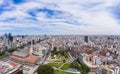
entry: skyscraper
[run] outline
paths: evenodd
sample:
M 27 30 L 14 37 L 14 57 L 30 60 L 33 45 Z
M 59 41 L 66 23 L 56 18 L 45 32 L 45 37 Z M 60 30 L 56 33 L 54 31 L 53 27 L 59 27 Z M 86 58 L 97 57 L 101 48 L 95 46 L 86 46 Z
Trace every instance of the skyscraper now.
M 84 39 L 85 42 L 88 43 L 88 36 L 85 36 Z
M 10 32 L 9 34 L 5 33 L 5 37 L 4 40 L 7 47 L 8 48 L 12 48 L 12 44 L 13 38 L 12 34 Z

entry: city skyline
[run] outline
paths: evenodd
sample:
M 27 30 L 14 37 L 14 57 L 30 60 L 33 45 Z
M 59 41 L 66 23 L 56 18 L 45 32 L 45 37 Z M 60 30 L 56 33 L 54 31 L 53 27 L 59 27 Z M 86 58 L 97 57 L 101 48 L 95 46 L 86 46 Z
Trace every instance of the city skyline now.
M 120 10 L 119 12 L 120 7 L 119 5 L 120 1 L 108 0 L 90 0 L 92 1 L 87 0 L 81 1 L 83 0 L 52 0 L 54 1 L 46 0 L 45 1 L 39 0 L 10 0 L 8 1 L 4 0 L 0 0 L 0 35 L 4 34 L 5 33 L 11 33 L 14 35 L 22 34 L 27 35 L 25 34 L 32 35 L 45 35 L 43 34 L 52 35 L 119 35 L 120 33 L 120 25 L 119 21 L 120 17 Z

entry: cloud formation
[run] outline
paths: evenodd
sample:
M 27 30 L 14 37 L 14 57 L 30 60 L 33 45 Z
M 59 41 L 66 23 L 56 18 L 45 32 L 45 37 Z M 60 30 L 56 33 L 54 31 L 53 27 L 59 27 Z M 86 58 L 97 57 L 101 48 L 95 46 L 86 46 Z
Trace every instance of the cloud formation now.
M 0 0 L 0 33 L 4 34 L 6 32 L 11 32 L 14 34 L 20 34 L 18 33 L 25 34 L 65 34 L 69 34 L 69 35 L 73 34 L 86 35 L 108 35 L 113 34 L 111 35 L 116 35 L 120 34 L 120 20 L 119 22 L 120 16 L 120 10 L 119 12 L 120 7 L 119 5 L 120 1 L 118 0 L 117 1 L 113 0 L 51 0 L 53 1 L 47 0 L 11 0 L 7 1 L 3 0 Z

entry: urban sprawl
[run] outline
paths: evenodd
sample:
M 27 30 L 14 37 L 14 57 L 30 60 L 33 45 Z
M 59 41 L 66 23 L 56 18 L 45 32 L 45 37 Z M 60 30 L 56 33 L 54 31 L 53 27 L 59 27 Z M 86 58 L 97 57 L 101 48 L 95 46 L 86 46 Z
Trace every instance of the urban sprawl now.
M 86 36 L 82 35 L 18 35 L 14 36 L 10 33 L 3 34 L 5 35 L 0 36 L 0 74 L 37 74 L 38 68 L 43 65 L 50 65 L 54 70 L 54 74 L 120 74 L 120 36 L 110 35 L 107 36 L 103 35 L 90 35 Z

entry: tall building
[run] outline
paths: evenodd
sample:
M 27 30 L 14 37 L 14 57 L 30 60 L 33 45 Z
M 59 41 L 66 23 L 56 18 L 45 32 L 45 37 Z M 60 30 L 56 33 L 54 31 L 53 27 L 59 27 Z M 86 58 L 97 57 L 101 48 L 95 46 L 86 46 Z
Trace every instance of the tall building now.
M 85 42 L 88 43 L 88 36 L 85 36 L 84 39 Z
M 7 33 L 5 33 L 4 38 L 5 46 L 7 51 L 8 43 L 8 37 Z
M 8 35 L 8 39 L 11 43 L 13 41 L 13 37 L 11 33 L 9 33 Z
M 8 49 L 13 47 L 12 40 L 13 42 L 13 37 L 11 33 L 7 34 L 6 32 L 4 36 L 4 41 L 7 48 Z
M 10 32 L 7 36 L 8 44 L 8 48 L 12 48 L 13 47 L 12 43 L 13 39 L 13 37 L 11 33 Z
M 31 38 L 31 47 L 29 51 L 29 54 L 32 55 L 33 51 L 33 40 Z

